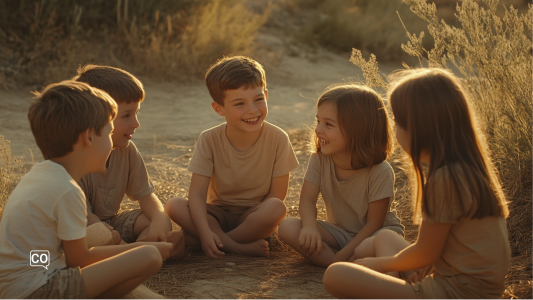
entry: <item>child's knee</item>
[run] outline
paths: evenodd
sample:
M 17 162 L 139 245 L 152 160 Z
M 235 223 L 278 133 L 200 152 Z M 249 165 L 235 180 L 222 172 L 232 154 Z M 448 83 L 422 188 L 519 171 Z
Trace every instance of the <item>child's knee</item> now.
M 264 208 L 263 209 L 268 215 L 278 220 L 282 220 L 285 218 L 286 214 L 286 207 L 284 203 L 284 202 L 277 198 L 270 198 L 263 201 Z
M 173 217 L 178 215 L 185 210 L 189 211 L 188 210 L 188 200 L 184 198 L 180 197 L 176 197 L 169 199 L 165 205 L 165 211 L 168 216 L 172 218 Z
M 279 238 L 285 241 L 286 241 L 295 237 L 298 237 L 301 229 L 301 222 L 299 219 L 290 217 L 292 218 L 284 218 L 279 225 L 278 232 Z
M 141 257 L 140 261 L 142 261 L 144 270 L 149 270 L 153 272 L 154 273 L 158 271 L 162 265 L 162 259 L 161 255 L 159 251 L 156 246 L 150 245 L 145 245 L 140 247 L 139 246 L 140 257 Z

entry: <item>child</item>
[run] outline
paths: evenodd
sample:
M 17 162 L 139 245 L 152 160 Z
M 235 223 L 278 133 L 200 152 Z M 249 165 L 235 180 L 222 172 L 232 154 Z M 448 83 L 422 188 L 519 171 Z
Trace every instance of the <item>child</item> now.
M 226 119 L 225 123 L 202 132 L 198 139 L 195 151 L 188 168 L 192 173 L 188 199 L 174 198 L 168 201 L 165 208 L 168 215 L 188 233 L 200 241 L 205 255 L 218 260 L 224 256 L 224 251 L 250 256 L 269 256 L 269 243 L 263 239 L 272 234 L 286 214 L 286 209 L 283 201 L 287 193 L 289 181 L 289 172 L 297 167 L 298 163 L 287 135 L 283 130 L 265 121 L 268 111 L 265 73 L 261 65 L 252 59 L 240 56 L 222 58 L 207 70 L 206 83 L 213 101 L 211 105 L 215 112 Z
M 392 149 L 390 128 L 387 114 L 381 97 L 374 91 L 369 88 L 353 84 L 332 87 L 321 95 L 317 103 L 316 126 L 312 142 L 316 148 L 316 153 L 311 155 L 301 192 L 299 208 L 301 219 L 287 218 L 281 223 L 278 231 L 280 238 L 314 264 L 325 268 L 335 261 L 348 261 L 355 254 L 354 258 L 366 256 L 365 240 L 385 227 L 403 235 L 403 227 L 391 207 L 394 197 L 394 174 L 392 168 L 386 161 Z M 320 192 L 326 205 L 327 221 L 317 220 L 317 211 L 316 204 Z
M 405 70 L 400 80 L 394 84 L 390 93 L 390 101 L 396 124 L 396 136 L 401 146 L 411 157 L 416 175 L 414 199 L 414 221 L 420 223 L 420 213 L 422 218 L 417 241 L 411 245 L 396 235 L 385 232 L 378 234 L 373 241 L 375 257 L 356 260 L 356 264 L 342 263 L 331 265 L 324 275 L 324 286 L 333 296 L 352 298 L 501 298 L 504 288 L 504 280 L 510 259 L 510 252 L 505 219 L 508 215 L 508 208 L 494 167 L 487 153 L 484 136 L 480 133 L 463 88 L 452 74 L 440 69 Z M 381 273 L 392 271 L 418 270 L 417 274 L 410 277 L 395 278 Z M 422 162 L 430 166 L 427 173 L 423 173 Z
M 37 144 L 46 160 L 35 165 L 22 179 L 8 199 L 0 226 L 0 298 L 92 298 L 96 297 L 111 298 L 122 297 L 159 270 L 163 259 L 167 258 L 173 246 L 169 243 L 142 243 L 126 245 L 87 248 L 85 236 L 86 232 L 86 206 L 84 194 L 76 182 L 85 174 L 93 172 L 103 172 L 111 149 L 112 122 L 117 112 L 117 105 L 109 95 L 84 83 L 69 80 L 47 86 L 42 93 L 36 93 L 37 98 L 31 106 L 28 115 L 32 132 Z M 40 254 L 31 253 L 40 249 Z
M 106 172 L 88 174 L 81 179 L 80 185 L 86 196 L 87 200 L 88 225 L 103 221 L 119 232 L 123 241 L 130 243 L 137 241 L 167 241 L 167 234 L 174 244 L 181 243 L 180 232 L 171 232 L 172 228 L 169 220 L 160 201 L 156 196 L 142 157 L 131 139 L 135 131 L 140 125 L 137 118 L 141 103 L 144 99 L 144 90 L 141 82 L 131 74 L 121 69 L 106 66 L 86 65 L 78 70 L 78 75 L 72 79 L 80 82 L 84 82 L 108 93 L 118 104 L 117 118 L 113 121 L 114 129 L 112 137 L 113 143 L 113 150 L 108 160 Z M 140 209 L 118 212 L 124 195 L 139 202 Z

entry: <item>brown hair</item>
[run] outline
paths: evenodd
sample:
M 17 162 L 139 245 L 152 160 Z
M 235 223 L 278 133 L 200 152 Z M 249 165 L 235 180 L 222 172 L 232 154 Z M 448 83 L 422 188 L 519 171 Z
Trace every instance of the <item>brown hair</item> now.
M 89 86 L 88 84 L 71 80 L 67 80 L 59 83 L 49 85 L 41 92 L 34 92 L 35 97 L 29 109 L 28 117 L 31 129 L 37 144 L 45 159 L 62 157 L 73 151 L 73 146 L 78 140 L 79 134 L 88 129 L 94 129 L 95 133 L 99 136 L 103 127 L 117 116 L 117 103 L 105 92 Z
M 365 86 L 353 84 L 345 84 L 329 87 L 320 97 L 317 103 L 317 107 L 327 103 L 331 103 L 335 105 L 337 110 L 337 116 L 340 129 L 343 135 L 347 141 L 348 149 L 351 154 L 351 167 L 355 170 L 372 166 L 380 163 L 386 160 L 392 151 L 392 132 L 387 112 L 383 101 L 379 94 L 370 88 Z M 313 133 L 312 142 L 317 152 L 320 152 L 320 143 L 317 135 Z
M 145 92 L 142 83 L 134 76 L 128 72 L 121 69 L 108 66 L 101 66 L 89 64 L 77 69 L 78 75 L 72 78 L 74 80 L 87 83 L 91 86 L 102 90 L 106 92 L 118 103 L 125 103 L 142 102 L 145 96 Z
M 441 69 L 431 68 L 423 69 L 407 70 L 395 73 L 392 79 L 397 81 L 391 85 L 390 101 L 396 124 L 407 132 L 410 142 L 409 154 L 414 165 L 416 186 L 413 205 L 414 221 L 419 222 L 421 211 L 433 218 L 433 213 L 428 206 L 428 197 L 434 197 L 436 185 L 445 184 L 445 196 L 450 202 L 459 201 L 454 207 L 463 207 L 462 217 L 481 218 L 488 216 L 508 216 L 509 212 L 499 180 L 489 156 L 484 135 L 478 127 L 477 121 L 469 103 L 467 96 L 458 79 L 451 73 Z M 464 208 L 462 204 L 460 181 L 464 181 L 472 197 L 473 206 Z M 430 162 L 426 181 L 420 159 L 423 150 L 430 154 Z M 441 168 L 445 174 L 435 179 L 435 171 Z M 443 179 L 447 182 L 435 182 Z
M 224 92 L 228 90 L 234 90 L 243 87 L 246 89 L 250 88 L 261 87 L 266 91 L 266 76 L 263 67 L 257 62 L 250 58 L 242 56 L 234 56 L 230 57 L 225 57 L 216 61 L 207 71 L 205 78 L 207 87 L 211 96 L 214 101 L 224 107 Z

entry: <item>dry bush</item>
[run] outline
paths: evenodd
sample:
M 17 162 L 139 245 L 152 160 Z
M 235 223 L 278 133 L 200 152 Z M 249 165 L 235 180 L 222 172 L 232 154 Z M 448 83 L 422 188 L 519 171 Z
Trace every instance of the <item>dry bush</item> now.
M 20 176 L 18 171 L 22 170 L 22 174 L 25 174 L 24 164 L 23 161 L 12 156 L 11 152 L 10 141 L 5 139 L 1 134 L 0 136 L 0 220 L 1 220 L 3 213 L 4 208 L 7 201 L 12 192 L 21 176 Z
M 74 76 L 77 66 L 89 63 L 105 64 L 125 68 L 139 75 L 148 75 L 154 78 L 175 79 L 184 79 L 204 73 L 206 68 L 218 58 L 231 54 L 252 54 L 254 50 L 254 39 L 257 31 L 267 20 L 272 6 L 265 4 L 254 10 L 243 0 L 222 1 L 218 0 L 184 0 L 180 1 L 164 0 L 147 1 L 141 0 L 93 0 L 80 2 L 72 0 L 56 1 L 18 1 L 0 0 L 0 89 L 11 89 L 25 85 L 43 85 Z
M 498 170 L 507 198 L 510 202 L 510 216 L 508 220 L 508 229 L 513 259 L 506 283 L 506 296 L 531 297 L 531 275 L 532 223 L 531 158 L 532 116 L 531 97 L 533 93 L 531 81 L 532 75 L 531 40 L 533 7 L 530 3 L 528 13 L 520 14 L 511 6 L 504 12 L 502 18 L 497 15 L 497 0 L 483 0 L 481 5 L 472 0 L 464 0 L 461 5 L 457 4 L 456 18 L 461 28 L 451 26 L 438 18 L 436 6 L 419 0 L 402 0 L 412 8 L 410 9 L 428 24 L 428 30 L 435 42 L 432 50 L 426 50 L 422 42 L 424 31 L 419 35 L 406 33 L 410 41 L 401 47 L 405 52 L 419 59 L 421 65 L 448 69 L 453 67 L 461 73 L 464 85 L 472 97 L 478 118 L 486 134 L 492 158 Z M 353 49 L 351 61 L 363 69 L 364 75 L 369 85 L 384 88 L 388 85 L 378 71 L 376 58 L 373 54 L 367 62 L 363 57 L 361 51 Z M 529 268 L 517 268 L 517 257 L 529 257 Z M 516 276 L 523 276 L 526 271 L 526 279 L 514 280 Z

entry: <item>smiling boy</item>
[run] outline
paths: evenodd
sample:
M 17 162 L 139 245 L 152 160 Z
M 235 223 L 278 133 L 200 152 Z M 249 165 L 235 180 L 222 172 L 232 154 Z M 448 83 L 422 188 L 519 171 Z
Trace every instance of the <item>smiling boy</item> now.
M 78 74 L 73 80 L 87 83 L 108 93 L 118 104 L 117 118 L 113 121 L 114 129 L 112 137 L 113 145 L 113 150 L 107 162 L 107 168 L 105 172 L 88 174 L 81 179 L 80 184 L 87 198 L 87 213 L 88 225 L 103 221 L 119 232 L 123 241 L 130 243 L 138 241 L 169 241 L 176 245 L 181 243 L 183 232 L 172 232 L 170 220 L 166 215 L 162 204 L 155 194 L 154 190 L 141 155 L 131 140 L 135 131 L 140 125 L 137 116 L 145 95 L 142 83 L 130 73 L 120 69 L 106 66 L 86 65 L 78 70 Z M 140 209 L 118 212 L 125 194 L 131 199 L 139 201 Z
M 225 255 L 224 251 L 250 256 L 269 256 L 269 244 L 264 239 L 274 232 L 287 213 L 283 202 L 287 193 L 289 181 L 289 172 L 297 167 L 298 163 L 287 135 L 283 130 L 265 121 L 268 113 L 267 103 L 268 93 L 266 86 L 265 72 L 260 64 L 250 58 L 239 56 L 222 58 L 209 68 L 206 75 L 206 84 L 213 100 L 211 107 L 219 115 L 224 117 L 226 122 L 201 133 L 188 168 L 192 173 L 188 199 L 180 198 L 173 198 L 168 201 L 165 208 L 167 214 L 189 234 L 200 241 L 205 254 L 212 258 L 219 259 Z

